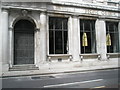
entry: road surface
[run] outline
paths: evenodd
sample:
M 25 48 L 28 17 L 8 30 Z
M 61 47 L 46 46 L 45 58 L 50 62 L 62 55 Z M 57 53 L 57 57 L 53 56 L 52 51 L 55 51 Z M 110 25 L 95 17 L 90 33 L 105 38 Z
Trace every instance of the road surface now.
M 119 71 L 120 73 L 120 69 L 109 69 L 107 70 L 88 71 L 82 72 L 66 73 L 55 74 L 43 75 L 26 76 L 18 77 L 12 77 L 2 78 L 2 88 L 87 88 L 91 89 L 100 88 L 118 88 L 119 85 L 120 87 L 120 81 L 118 80 L 118 76 L 120 76 L 118 72 Z

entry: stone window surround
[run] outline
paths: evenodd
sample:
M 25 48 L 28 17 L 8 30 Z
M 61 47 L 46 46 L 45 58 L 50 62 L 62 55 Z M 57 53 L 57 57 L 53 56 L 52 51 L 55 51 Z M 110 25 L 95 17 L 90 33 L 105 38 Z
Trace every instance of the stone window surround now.
M 112 37 L 114 37 L 115 38 L 116 37 L 116 38 L 119 37 L 119 34 L 118 34 L 118 22 L 110 22 L 110 21 L 106 21 L 106 36 L 109 32 L 111 39 L 112 40 Z M 111 47 L 107 46 L 107 49 L 108 50 L 107 53 L 116 53 L 119 52 L 117 51 L 118 47 L 116 46 L 116 50 L 114 50 L 114 47 L 115 45 L 113 44 L 113 41 L 111 41 L 111 45 L 113 48 L 111 49 Z M 113 27 L 113 29 L 111 29 L 109 24 L 112 24 L 113 25 L 112 27 Z M 119 42 L 119 39 L 115 43 L 117 43 L 117 46 Z M 117 34 L 117 37 L 113 35 L 115 35 Z M 113 30 L 112 32 L 111 30 Z M 114 39 L 115 40 L 115 39 Z M 112 50 L 112 51 L 111 51 Z
M 101 60 L 101 54 L 98 53 L 96 49 L 96 53 L 87 53 L 83 54 L 81 53 L 79 54 L 81 61 L 86 59 L 96 59 Z M 79 19 L 84 19 L 91 20 L 95 20 L 95 22 L 96 24 L 96 20 L 99 18 L 97 17 L 96 17 L 92 16 L 94 17 L 90 16 L 79 16 Z M 96 44 L 95 48 L 96 47 L 97 50 L 97 44 Z M 96 34 L 96 29 L 95 32 Z M 95 27 L 96 27 L 96 26 L 95 25 Z M 96 42 L 97 43 L 97 40 Z M 88 57 L 89 57 L 90 58 L 88 58 Z
M 56 58 L 56 57 L 60 58 L 64 58 L 65 57 L 69 59 L 71 62 L 72 60 L 72 56 L 69 51 L 68 49 L 68 54 L 49 54 L 49 23 L 47 26 L 47 61 L 50 61 L 51 63 L 52 59 L 52 58 Z M 49 17 L 53 17 L 64 18 L 62 17 L 66 18 L 69 18 L 69 15 L 60 14 L 50 13 L 49 13 L 47 17 L 47 21 L 49 22 Z M 68 43 L 69 41 L 69 28 L 68 30 Z
M 67 48 L 69 47 L 67 43 L 68 43 L 68 22 L 68 18 L 63 18 L 53 17 L 49 17 L 49 21 L 50 19 L 49 24 L 49 37 L 50 35 L 49 39 L 50 41 L 49 46 L 52 46 L 49 48 L 50 52 L 48 53 L 53 54 L 67 54 L 68 50 Z M 60 36 L 61 40 L 60 38 L 60 43 L 59 43 L 61 48 L 60 49 L 56 48 L 59 47 L 55 45 L 57 45 L 57 42 Z M 57 37 L 58 34 L 59 37 Z M 56 21 L 57 19 L 57 23 Z M 67 36 L 65 36 L 66 34 Z
M 120 45 L 120 24 L 119 20 L 106 19 L 105 18 L 105 22 L 117 22 L 118 23 L 118 27 L 119 39 L 119 45 Z M 116 56 L 117 58 L 119 55 L 119 53 L 107 53 L 106 56 L 107 54 L 107 58 L 114 57 Z M 119 50 L 120 50 L 120 46 L 119 46 Z M 118 56 L 117 57 L 117 55 L 118 55 Z
M 120 58 L 120 53 L 107 53 L 106 56 L 108 60 L 111 58 Z M 119 38 L 119 51 L 120 49 L 120 24 L 119 20 L 106 19 L 106 21 L 115 22 L 119 23 L 118 24 L 118 28 Z
M 81 43 L 80 41 L 81 45 L 81 52 L 83 54 L 92 53 L 90 54 L 95 53 L 96 53 L 96 38 L 95 31 L 96 33 L 95 28 L 95 22 L 96 20 L 85 19 L 81 19 L 80 17 L 80 31 L 81 37 L 80 35 Z M 88 48 L 84 47 L 86 46 L 82 46 L 83 40 L 82 42 L 83 33 L 86 33 L 87 37 L 87 40 L 88 46 L 87 47 L 89 47 L 90 50 L 91 51 L 87 52 L 85 51 L 88 50 Z M 84 24 L 87 23 L 89 22 L 89 30 L 87 27 L 88 25 Z M 90 47 L 89 46 L 92 46 L 92 43 L 94 43 L 94 47 Z M 91 40 L 91 38 L 93 38 L 94 37 L 94 40 Z M 91 34 L 92 33 L 93 34 L 94 32 L 94 36 L 92 35 Z M 89 38 L 88 37 L 90 37 L 90 41 L 89 43 Z M 83 48 L 85 50 L 82 51 Z M 87 20 L 87 22 L 85 21 Z M 85 29 L 87 28 L 87 30 Z M 89 34 L 87 33 L 91 33 Z M 82 22 L 81 23 L 81 21 L 82 21 Z M 92 51 L 93 50 L 95 51 Z

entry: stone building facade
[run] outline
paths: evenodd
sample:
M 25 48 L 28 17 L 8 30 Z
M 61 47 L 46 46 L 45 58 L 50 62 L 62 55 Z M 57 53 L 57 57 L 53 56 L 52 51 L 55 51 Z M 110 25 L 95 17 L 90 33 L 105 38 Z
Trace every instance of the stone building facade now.
M 99 69 L 104 68 L 109 68 L 118 67 L 118 60 L 120 49 L 120 21 L 119 13 L 120 15 L 119 6 L 119 0 L 112 1 L 104 0 L 81 0 L 77 1 L 73 0 L 50 0 L 46 2 L 41 2 L 37 0 L 33 2 L 9 2 L 3 1 L 1 7 L 1 12 L 0 10 L 1 15 L 0 40 L 1 44 L 0 51 L 0 63 L 1 61 L 3 76 L 6 73 L 15 73 L 12 71 L 24 71 L 24 73 L 30 70 L 37 71 L 42 73 L 47 72 L 52 72 L 51 69 L 54 72 L 65 71 L 79 70 L 80 68 L 84 68 L 88 67 L 89 70 L 92 67 L 98 67 Z M 76 67 L 78 69 L 72 69 Z

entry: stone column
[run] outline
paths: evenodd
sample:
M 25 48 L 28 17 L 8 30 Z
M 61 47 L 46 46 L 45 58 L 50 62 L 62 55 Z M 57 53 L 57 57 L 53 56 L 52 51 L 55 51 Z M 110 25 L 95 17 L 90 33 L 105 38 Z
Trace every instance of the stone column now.
M 2 74 L 2 29 L 1 26 L 2 28 L 1 22 L 2 18 L 1 20 L 1 0 L 0 3 L 0 44 L 1 42 L 0 47 L 0 77 Z M 0 82 L 0 84 L 1 84 L 1 83 Z
M 118 27 L 119 39 L 119 52 L 118 52 L 120 55 L 120 22 L 118 23 Z M 120 61 L 120 56 L 118 54 L 118 67 L 120 67 L 120 62 L 119 59 Z
M 47 17 L 46 13 L 42 12 L 40 14 L 40 37 L 39 35 L 40 39 L 39 42 L 40 40 L 39 44 L 40 42 L 39 46 L 40 44 L 40 51 L 39 56 L 40 54 L 40 58 L 39 61 L 40 59 L 39 63 L 41 64 L 45 62 L 46 62 L 47 58 Z
M 73 16 L 71 22 L 72 20 L 72 28 L 71 26 L 72 30 L 71 29 L 72 34 L 71 32 L 72 36 L 71 35 L 72 39 L 71 37 L 72 50 L 71 52 L 73 56 L 73 61 L 79 61 L 80 59 L 79 55 L 80 53 L 80 31 L 79 18 L 77 16 Z
M 73 51 L 72 47 L 73 49 L 72 42 L 73 44 L 72 37 L 72 17 L 70 16 L 68 20 L 68 35 L 69 45 L 68 43 L 69 47 L 69 54 L 72 55 L 72 49 Z
M 8 62 L 9 56 L 9 52 L 8 48 L 9 50 L 8 45 L 9 47 L 8 42 L 8 11 L 6 10 L 2 10 L 2 14 L 1 12 L 2 16 L 2 21 L 1 26 L 2 24 L 2 67 L 3 65 L 2 70 L 4 71 L 8 70 Z
M 13 64 L 13 58 L 14 54 L 13 56 L 14 46 L 14 39 L 13 28 L 11 26 L 9 29 L 9 64 L 11 68 Z
M 118 28 L 119 36 L 119 54 L 120 52 L 120 21 L 118 24 Z
M 97 19 L 96 22 L 95 26 L 96 30 L 96 39 L 97 43 L 96 41 L 97 49 L 97 53 L 101 55 L 101 60 L 106 60 L 107 59 L 106 56 L 107 51 L 106 42 L 106 25 L 104 19 Z

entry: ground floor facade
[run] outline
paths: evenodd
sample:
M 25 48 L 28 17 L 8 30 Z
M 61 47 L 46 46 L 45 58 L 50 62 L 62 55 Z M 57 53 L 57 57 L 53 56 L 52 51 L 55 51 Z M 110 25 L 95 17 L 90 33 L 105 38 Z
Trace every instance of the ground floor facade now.
M 118 60 L 120 49 L 120 22 L 119 13 L 120 13 L 117 9 L 111 10 L 110 7 L 107 10 L 104 6 L 102 10 L 100 7 L 95 8 L 79 6 L 77 7 L 73 5 L 62 5 L 62 3 L 55 2 L 53 3 L 41 3 L 37 4 L 29 3 L 22 3 L 24 4 L 19 3 L 5 4 L 2 5 L 1 14 L 2 21 L 1 24 L 1 34 L 2 38 L 0 39 L 2 43 L 1 51 L 2 51 L 0 59 L 2 64 L 2 73 L 7 72 L 25 70 L 35 69 L 36 70 L 46 70 L 55 69 L 59 68 L 58 73 L 60 69 L 61 70 L 69 69 L 69 71 L 74 67 L 81 68 L 94 66 L 95 67 L 97 66 L 104 67 L 104 65 L 112 67 L 118 67 Z

